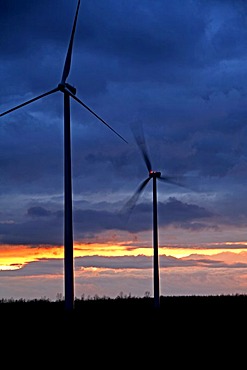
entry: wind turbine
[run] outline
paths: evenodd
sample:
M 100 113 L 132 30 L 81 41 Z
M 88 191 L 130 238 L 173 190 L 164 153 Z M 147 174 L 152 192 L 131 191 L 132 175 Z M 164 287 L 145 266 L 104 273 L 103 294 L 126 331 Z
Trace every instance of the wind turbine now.
M 128 212 L 132 212 L 137 202 L 140 195 L 148 183 L 152 178 L 153 182 L 153 279 L 154 301 L 154 305 L 155 309 L 160 309 L 160 294 L 159 271 L 159 263 L 158 240 L 158 220 L 157 197 L 157 180 L 160 180 L 164 182 L 184 187 L 182 183 L 177 182 L 176 180 L 179 176 L 161 176 L 161 172 L 153 170 L 148 152 L 146 143 L 143 131 L 139 129 L 139 132 L 135 131 L 134 135 L 137 145 L 140 150 L 148 171 L 148 176 L 139 186 L 136 191 L 131 197 L 123 208 L 130 211 Z M 141 126 L 138 128 L 141 129 Z
M 64 97 L 64 275 L 65 287 L 64 285 L 65 293 L 65 311 L 72 311 L 74 307 L 74 271 L 73 248 L 73 237 L 72 206 L 72 187 L 71 164 L 71 141 L 70 118 L 70 98 L 72 98 L 84 107 L 109 128 L 120 138 L 127 143 L 128 142 L 97 114 L 76 96 L 76 88 L 67 83 L 67 79 L 70 71 L 73 45 L 74 37 L 80 4 L 80 0 L 78 0 L 76 11 L 69 43 L 64 65 L 61 81 L 58 86 L 46 92 L 8 110 L 0 114 L 1 117 L 10 113 L 18 109 L 59 91 L 63 93 Z

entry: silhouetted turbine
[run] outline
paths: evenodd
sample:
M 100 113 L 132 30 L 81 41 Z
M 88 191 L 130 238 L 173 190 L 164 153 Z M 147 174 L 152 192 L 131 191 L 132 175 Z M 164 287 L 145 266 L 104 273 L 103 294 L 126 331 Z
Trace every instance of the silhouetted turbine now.
M 161 172 L 153 171 L 150 159 L 148 153 L 144 135 L 144 134 L 140 129 L 139 133 L 135 132 L 134 135 L 137 145 L 140 150 L 146 165 L 149 175 L 139 186 L 136 191 L 133 195 L 128 201 L 123 208 L 129 211 L 129 215 L 133 210 L 137 202 L 140 195 L 148 183 L 152 178 L 153 182 L 153 275 L 154 303 L 154 307 L 158 309 L 160 306 L 160 295 L 159 272 L 159 263 L 158 240 L 158 222 L 157 199 L 157 179 L 167 183 L 170 183 L 179 186 L 185 187 L 183 184 L 177 181 L 178 176 L 161 176 Z M 138 128 L 141 129 L 141 126 Z
M 70 97 L 74 99 L 90 112 L 116 134 L 120 138 L 127 143 L 127 141 L 99 116 L 76 96 L 76 89 L 68 83 L 66 81 L 69 75 L 71 65 L 71 61 L 74 38 L 80 3 L 80 0 L 78 0 L 74 21 L 64 66 L 61 81 L 56 88 L 42 94 L 14 107 L 0 114 L 1 117 L 10 113 L 18 109 L 54 93 L 60 90 L 64 95 L 64 208 L 65 212 L 64 217 L 64 270 L 65 278 L 64 276 L 65 284 L 65 309 L 68 311 L 72 311 L 74 307 L 74 272 L 73 249 L 73 233 L 72 210 L 72 187 L 71 164 L 71 141 L 70 118 Z

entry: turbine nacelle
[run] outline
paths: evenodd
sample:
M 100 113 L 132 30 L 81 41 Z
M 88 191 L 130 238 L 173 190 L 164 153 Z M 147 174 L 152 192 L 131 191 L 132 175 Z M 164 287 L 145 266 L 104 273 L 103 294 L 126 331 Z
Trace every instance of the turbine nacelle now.
M 161 172 L 157 171 L 150 170 L 149 173 L 149 177 L 152 178 L 157 177 L 155 178 L 160 178 L 161 176 Z

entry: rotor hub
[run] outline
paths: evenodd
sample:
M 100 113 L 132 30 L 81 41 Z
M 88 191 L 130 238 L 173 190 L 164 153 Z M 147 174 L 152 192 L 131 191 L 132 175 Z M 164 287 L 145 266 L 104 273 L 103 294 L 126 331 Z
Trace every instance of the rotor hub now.
M 64 92 L 66 88 L 74 95 L 76 95 L 76 88 L 71 85 L 67 83 L 62 83 L 62 82 L 58 84 L 58 89 L 63 92 Z

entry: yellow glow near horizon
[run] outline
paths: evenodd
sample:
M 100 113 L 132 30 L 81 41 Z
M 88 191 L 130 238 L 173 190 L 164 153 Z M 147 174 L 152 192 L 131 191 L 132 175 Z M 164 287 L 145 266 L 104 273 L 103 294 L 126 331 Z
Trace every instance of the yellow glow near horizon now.
M 240 246 L 247 246 L 247 242 L 217 242 L 215 243 L 210 243 L 193 247 L 189 246 L 180 248 L 163 246 L 159 247 L 159 255 L 165 255 L 170 256 L 178 258 L 186 257 L 193 254 L 211 256 L 227 252 L 238 254 L 242 252 L 247 252 L 247 248 L 241 248 Z M 236 246 L 239 246 L 237 249 Z
M 220 253 L 227 252 L 230 250 L 232 253 L 238 253 L 245 250 L 246 251 L 245 249 L 231 250 L 233 249 L 205 249 L 199 248 L 201 249 L 189 248 L 170 248 L 165 247 L 163 248 L 159 248 L 159 255 L 164 255 L 173 257 L 177 258 L 181 258 L 186 257 L 193 254 L 202 255 L 212 256 Z
M 50 247 L 40 246 L 36 248 L 23 245 L 6 245 L 4 246 L 0 246 L 0 270 L 12 270 L 19 269 L 29 262 L 34 261 L 45 258 L 63 258 L 63 248 L 57 247 Z
M 24 245 L 7 245 L 3 246 L 0 246 L 0 270 L 13 270 L 22 268 L 27 263 L 43 259 L 59 259 L 64 258 L 64 250 L 63 246 L 44 246 L 32 247 Z M 112 257 L 135 256 L 141 255 L 150 257 L 153 256 L 153 247 L 140 247 L 131 245 L 131 241 L 125 243 L 114 244 L 108 243 L 88 243 L 86 244 L 78 243 L 74 245 L 74 257 L 95 256 Z M 243 252 L 247 252 L 246 248 L 241 248 L 241 246 L 247 246 L 247 242 L 227 242 L 223 243 L 215 243 L 202 246 L 189 246 L 180 248 L 175 246 L 159 246 L 159 254 L 179 258 L 183 258 L 192 255 L 204 255 L 211 256 L 223 253 L 230 252 L 236 254 Z
M 92 256 L 97 255 L 108 257 L 129 256 L 135 256 L 139 255 L 152 256 L 154 250 L 151 248 L 136 247 L 136 246 L 132 247 L 121 244 L 113 244 L 109 243 L 101 244 L 96 243 L 92 244 L 78 244 L 74 246 L 74 257 Z
M 51 259 L 64 258 L 64 250 L 63 246 L 52 246 L 48 247 L 44 246 L 35 247 L 31 247 L 23 245 L 14 246 L 12 245 L 8 245 L 4 246 L 0 246 L 0 270 L 12 270 L 20 268 L 29 262 L 36 261 L 42 259 Z M 136 256 L 142 254 L 149 256 L 153 255 L 152 254 L 152 248 L 130 248 L 123 245 L 113 244 L 115 245 L 104 243 L 106 244 L 101 244 L 97 243 L 93 244 L 74 244 L 74 257 L 92 256 L 95 255 L 111 257 L 118 256 Z
M 3 270 L 7 271 L 12 270 L 16 270 L 20 269 L 23 265 L 21 264 L 17 264 L 19 265 L 0 265 L 0 271 L 5 271 Z

